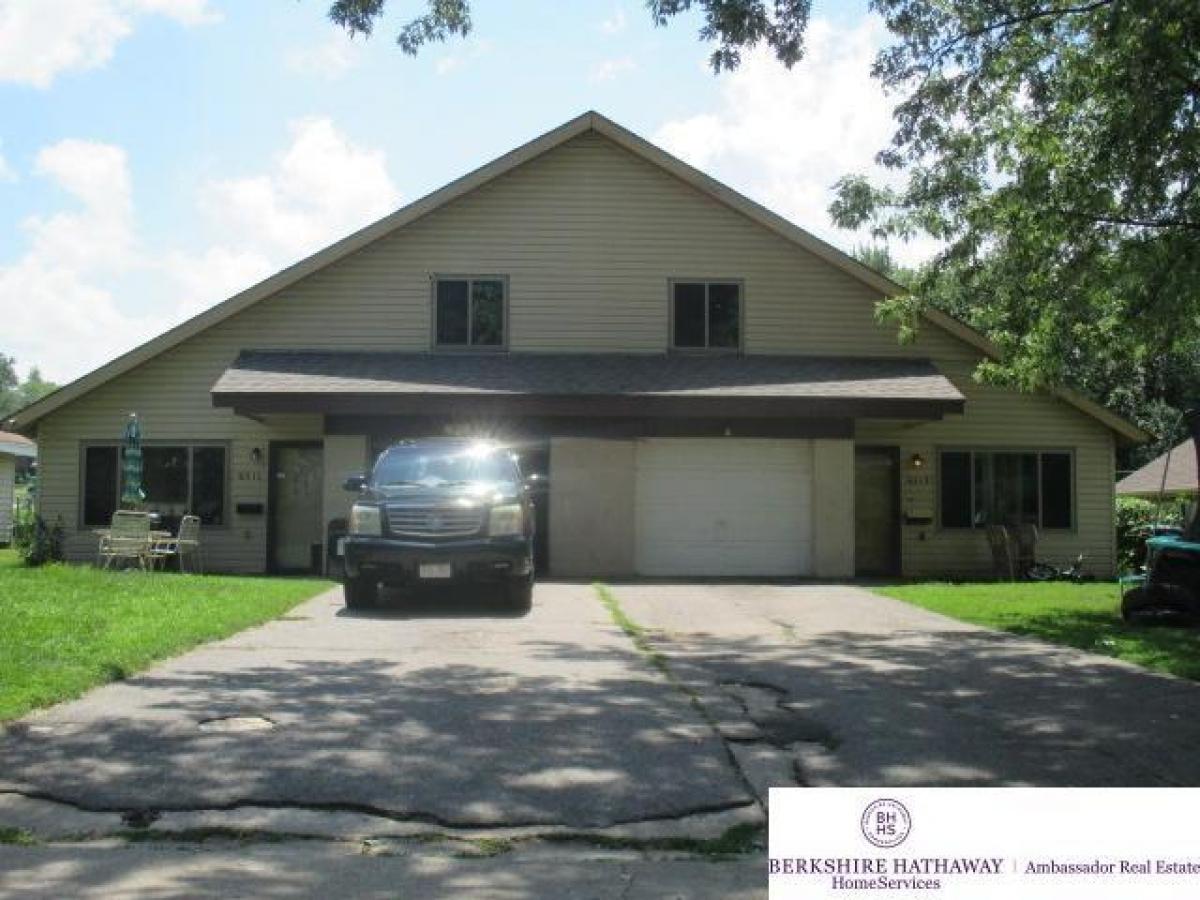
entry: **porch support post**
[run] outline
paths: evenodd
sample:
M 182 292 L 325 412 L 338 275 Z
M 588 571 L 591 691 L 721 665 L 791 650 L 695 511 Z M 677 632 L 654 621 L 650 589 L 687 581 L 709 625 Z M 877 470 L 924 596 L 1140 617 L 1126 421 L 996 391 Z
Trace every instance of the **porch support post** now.
M 818 439 L 813 441 L 813 569 L 816 576 L 822 578 L 849 578 L 855 575 L 855 470 L 854 441 Z
M 354 496 L 343 489 L 343 483 L 348 476 L 364 473 L 368 465 L 368 438 L 364 435 L 324 435 L 322 536 L 328 533 L 329 524 L 334 518 L 347 518 Z

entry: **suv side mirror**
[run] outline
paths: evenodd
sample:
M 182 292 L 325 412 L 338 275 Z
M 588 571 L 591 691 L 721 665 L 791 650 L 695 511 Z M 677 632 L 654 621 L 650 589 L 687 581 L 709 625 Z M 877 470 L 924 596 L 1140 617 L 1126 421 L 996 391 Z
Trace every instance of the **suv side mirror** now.
M 355 493 L 361 492 L 365 487 L 367 483 L 367 476 L 360 474 L 347 477 L 343 483 L 344 490 Z

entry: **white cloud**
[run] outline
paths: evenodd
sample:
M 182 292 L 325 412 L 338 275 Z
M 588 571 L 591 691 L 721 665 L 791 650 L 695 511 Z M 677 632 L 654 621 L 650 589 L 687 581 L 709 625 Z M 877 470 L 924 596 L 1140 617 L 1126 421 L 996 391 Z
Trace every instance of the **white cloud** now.
M 827 213 L 836 179 L 848 173 L 865 173 L 884 178 L 873 158 L 891 137 L 893 104 L 870 74 L 870 66 L 887 33 L 875 16 L 852 28 L 835 27 L 825 20 L 814 20 L 808 29 L 806 58 L 789 72 L 767 52 L 750 53 L 736 72 L 724 76 L 716 109 L 664 123 L 655 134 L 655 141 L 671 152 L 756 199 L 814 233 L 846 249 L 868 241 L 868 236 L 834 229 Z M 898 259 L 913 263 L 928 257 L 936 248 L 932 240 L 916 240 L 890 248 Z
M 232 179 L 213 179 L 200 187 L 197 210 L 209 219 L 218 238 L 194 248 L 154 244 L 147 235 L 139 233 L 127 155 L 119 146 L 71 139 L 41 149 L 33 170 L 72 198 L 70 208 L 26 219 L 21 225 L 28 239 L 25 251 L 12 261 L 0 260 L 0 321 L 4 321 L 2 351 L 16 356 L 23 367 L 36 363 L 49 378 L 62 381 L 79 376 L 195 313 L 253 284 L 298 257 L 315 250 L 392 210 L 400 200 L 381 151 L 352 144 L 327 118 L 308 118 L 292 123 L 289 143 L 265 171 Z
M 211 246 L 198 253 L 170 250 L 161 257 L 159 268 L 172 284 L 172 297 L 175 320 L 182 320 L 202 311 L 215 303 L 234 295 L 272 274 L 277 268 L 268 256 L 257 250 L 222 246 Z
M 339 30 L 335 30 L 325 42 L 315 46 L 294 48 L 285 54 L 285 64 L 289 70 L 303 74 L 310 74 L 332 80 L 341 77 L 360 62 L 362 52 L 365 47 L 364 43 L 354 43 L 351 38 Z
M 589 81 L 594 84 L 598 84 L 612 81 L 624 74 L 637 68 L 636 62 L 629 56 L 604 60 L 594 64 L 589 73 Z
M 626 15 L 623 8 L 617 8 L 612 15 L 601 22 L 599 27 L 604 34 L 611 35 L 620 34 L 626 30 L 628 23 Z
M 25 365 L 38 364 L 49 378 L 70 378 L 111 358 L 117 348 L 123 349 L 161 329 L 164 320 L 155 316 L 131 316 L 121 311 L 104 278 L 128 273 L 140 263 L 133 227 L 129 175 L 124 150 L 112 145 L 68 139 L 43 149 L 37 156 L 34 172 L 51 180 L 75 201 L 74 208 L 45 217 L 31 216 L 21 224 L 29 239 L 25 253 L 9 265 L 0 265 L 0 311 L 5 321 L 5 350 Z
M 9 183 L 16 182 L 18 178 L 17 172 L 8 161 L 3 153 L 3 143 L 0 141 L 0 183 Z
M 22 224 L 30 237 L 31 253 L 40 259 L 74 272 L 97 271 L 122 271 L 136 264 L 137 251 L 134 232 L 131 184 L 124 149 L 113 145 L 73 139 L 68 139 L 42 149 L 36 157 L 34 173 L 48 178 L 82 205 L 82 209 L 60 212 L 47 217 L 32 216 Z
M 200 205 L 222 232 L 240 236 L 239 246 L 252 246 L 273 260 L 286 261 L 305 255 L 393 210 L 399 201 L 399 193 L 388 173 L 384 152 L 352 144 L 328 118 L 302 118 L 290 125 L 292 141 L 268 172 L 229 179 L 212 180 L 201 188 Z
M 137 17 L 145 15 L 161 15 L 188 27 L 219 21 L 219 15 L 209 7 L 208 0 L 35 0 L 0 0 L 0 82 L 9 81 L 47 89 L 62 72 L 87 70 L 105 65 L 112 57 L 117 44 L 132 33 Z

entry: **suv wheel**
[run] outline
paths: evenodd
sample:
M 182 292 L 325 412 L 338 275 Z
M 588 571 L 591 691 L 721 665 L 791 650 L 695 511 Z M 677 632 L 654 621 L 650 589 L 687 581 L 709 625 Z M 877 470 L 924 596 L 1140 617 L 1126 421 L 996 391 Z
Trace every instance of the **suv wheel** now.
M 526 613 L 532 608 L 533 581 L 530 577 L 511 581 L 506 587 L 506 598 L 508 607 L 514 611 Z
M 359 577 L 357 578 L 347 578 L 343 586 L 345 604 L 348 609 L 357 610 L 373 608 L 378 600 L 378 582 L 372 579 Z

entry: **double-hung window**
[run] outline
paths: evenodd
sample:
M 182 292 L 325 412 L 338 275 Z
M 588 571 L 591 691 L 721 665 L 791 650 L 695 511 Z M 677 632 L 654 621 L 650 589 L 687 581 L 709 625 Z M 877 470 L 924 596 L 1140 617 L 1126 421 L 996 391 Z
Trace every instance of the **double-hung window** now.
M 741 345 L 741 283 L 733 281 L 692 281 L 676 280 L 671 283 L 671 312 L 672 348 L 682 350 L 738 350 Z
M 145 444 L 142 449 L 142 489 L 145 495 L 143 507 L 162 516 L 165 523 L 189 513 L 199 516 L 203 525 L 220 526 L 227 524 L 227 447 L 222 444 Z M 119 507 L 123 484 L 122 447 L 117 444 L 89 444 L 83 448 L 81 517 L 84 527 L 103 527 L 108 525 L 115 510 Z
M 507 284 L 503 277 L 440 277 L 435 280 L 434 301 L 434 345 L 441 348 L 478 349 L 502 349 L 506 344 L 506 326 Z
M 951 528 L 983 527 L 990 524 L 1005 525 L 1033 524 L 1045 529 L 1069 529 L 1074 525 L 1073 456 L 1069 451 L 1007 451 L 947 450 L 940 453 L 939 466 L 940 518 L 942 527 Z

